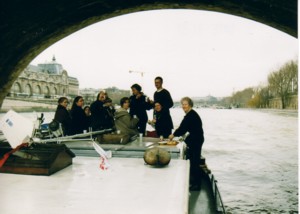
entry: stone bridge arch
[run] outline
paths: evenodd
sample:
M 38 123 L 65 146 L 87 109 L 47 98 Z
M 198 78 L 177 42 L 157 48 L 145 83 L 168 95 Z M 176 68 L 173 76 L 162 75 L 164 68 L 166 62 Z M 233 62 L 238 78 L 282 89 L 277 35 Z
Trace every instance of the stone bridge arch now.
M 297 38 L 297 0 L 284 1 L 280 0 L 238 1 L 240 0 L 162 0 L 158 1 L 148 0 L 64 0 L 57 1 L 49 0 L 28 0 L 24 1 L 14 0 L 6 0 L 0 2 L 0 48 L 1 52 L 0 57 L 0 107 L 15 80 L 30 62 L 45 49 L 61 39 L 85 27 L 97 22 L 113 17 L 134 12 L 158 9 L 192 9 L 213 11 L 226 13 L 243 17 L 263 23 L 278 29 L 291 35 Z

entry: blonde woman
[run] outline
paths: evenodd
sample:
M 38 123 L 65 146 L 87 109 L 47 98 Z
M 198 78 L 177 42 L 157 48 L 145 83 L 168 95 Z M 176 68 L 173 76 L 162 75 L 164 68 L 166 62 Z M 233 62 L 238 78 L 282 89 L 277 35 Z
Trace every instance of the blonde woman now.
M 201 181 L 200 168 L 199 169 L 201 155 L 202 145 L 204 141 L 204 135 L 202 125 L 202 121 L 200 117 L 197 112 L 193 108 L 193 101 L 188 97 L 183 97 L 181 101 L 182 108 L 186 115 L 183 119 L 179 127 L 175 131 L 175 132 L 168 137 L 172 140 L 176 136 L 182 136 L 188 132 L 190 134 L 186 137 L 185 141 L 187 145 L 187 159 L 189 159 L 191 164 L 190 167 L 190 190 L 200 190 L 201 185 Z

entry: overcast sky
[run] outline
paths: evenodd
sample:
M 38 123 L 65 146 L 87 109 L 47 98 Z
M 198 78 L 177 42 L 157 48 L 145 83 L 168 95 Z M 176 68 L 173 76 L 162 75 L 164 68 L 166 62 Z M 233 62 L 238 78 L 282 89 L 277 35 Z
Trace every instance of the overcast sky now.
M 280 31 L 263 24 L 239 17 L 220 13 L 196 10 L 157 10 L 153 11 L 134 13 L 113 18 L 94 24 L 75 33 L 61 40 L 44 51 L 31 64 L 50 62 L 54 54 L 57 62 L 61 63 L 70 76 L 78 77 L 80 88 L 104 88 L 113 86 L 129 90 L 131 85 L 135 83 L 141 84 L 143 90 L 148 96 L 152 97 L 155 90 L 154 83 L 154 78 L 161 75 L 164 79 L 164 87 L 170 91 L 173 99 L 177 100 L 184 96 L 191 96 L 191 97 L 212 95 L 217 97 L 230 96 L 232 92 L 266 83 L 268 74 L 282 66 L 286 61 L 298 59 L 298 39 Z M 144 72 L 143 78 L 140 72 Z M 130 74 L 129 70 L 135 71 Z

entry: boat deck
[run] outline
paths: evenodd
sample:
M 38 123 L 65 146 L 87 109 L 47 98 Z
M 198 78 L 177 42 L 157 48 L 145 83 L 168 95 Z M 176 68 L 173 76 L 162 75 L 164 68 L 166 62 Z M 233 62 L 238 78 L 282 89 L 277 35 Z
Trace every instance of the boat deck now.
M 210 180 L 212 175 L 207 174 L 203 172 L 202 175 L 202 185 L 200 191 L 191 191 L 189 194 L 189 214 L 196 214 L 200 213 L 211 214 L 222 213 L 216 202 L 213 189 L 212 190 L 212 185 L 214 181 Z M 159 139 L 155 138 L 143 137 L 142 142 L 137 139 L 125 145 L 117 144 L 100 144 L 103 149 L 112 151 L 112 157 L 133 158 L 142 158 L 146 149 L 151 148 L 158 145 Z M 85 142 L 79 142 L 73 141 L 71 142 L 64 142 L 76 155 L 81 156 L 90 156 L 94 157 L 100 156 L 95 151 L 92 145 L 92 142 L 87 141 Z M 159 147 L 166 149 L 170 152 L 172 159 L 171 163 L 175 159 L 183 160 L 185 156 L 185 146 L 182 142 L 175 146 L 171 146 L 159 145 Z M 220 212 L 217 211 L 220 210 Z
M 106 171 L 99 170 L 99 155 L 94 149 L 90 140 L 76 140 L 64 143 L 78 156 L 73 159 L 74 164 L 48 177 L 8 174 L 0 174 L 0 192 L 6 196 L 1 201 L 1 213 L 9 214 L 28 213 L 76 213 L 142 213 L 184 213 L 194 214 L 203 213 L 208 214 L 225 213 L 220 196 L 216 190 L 217 186 L 211 174 L 203 173 L 201 191 L 188 191 L 189 185 L 189 161 L 184 160 L 184 143 L 180 143 L 176 146 L 161 146 L 170 152 L 172 159 L 168 166 L 161 168 L 152 167 L 144 164 L 143 155 L 145 150 L 157 145 L 159 139 L 149 138 L 144 138 L 141 143 L 138 139 L 125 145 L 101 144 L 102 149 L 112 151 L 111 168 Z M 23 207 L 13 205 L 21 201 Z
M 144 156 L 145 149 L 151 148 L 155 146 L 166 149 L 170 154 L 172 159 L 184 159 L 185 153 L 185 148 L 184 143 L 180 142 L 179 144 L 175 145 L 158 145 L 159 139 L 160 138 L 143 137 L 141 142 L 138 138 L 126 144 L 99 144 L 105 151 L 110 150 L 113 157 L 126 157 L 124 158 L 131 157 L 140 158 Z M 62 142 L 65 144 L 78 156 L 85 156 L 96 157 L 100 155 L 95 151 L 93 145 L 93 141 L 88 139 L 82 140 L 75 139 L 73 140 Z
M 214 198 L 213 193 L 211 188 L 211 184 L 208 175 L 206 175 L 202 177 L 202 181 L 201 190 L 199 191 L 190 191 L 189 200 L 189 214 L 201 214 L 199 213 L 208 214 L 214 214 L 218 213 L 217 210 L 216 203 L 215 205 L 215 200 L 211 200 Z
M 72 165 L 50 176 L 34 176 L 10 174 L 1 174 L 0 179 L 0 191 L 3 196 L 1 200 L 1 213 L 10 214 L 16 214 L 20 213 L 25 214 L 51 214 L 55 213 L 74 214 L 80 214 L 84 213 L 95 214 L 103 213 L 108 214 L 131 213 L 143 213 L 148 214 L 157 213 L 184 214 L 188 213 L 188 179 L 189 162 L 184 160 L 172 160 L 167 167 L 157 168 L 145 165 L 143 159 L 137 158 L 114 158 L 110 159 L 111 168 L 105 171 L 99 168 L 100 159 L 91 157 L 75 157 Z

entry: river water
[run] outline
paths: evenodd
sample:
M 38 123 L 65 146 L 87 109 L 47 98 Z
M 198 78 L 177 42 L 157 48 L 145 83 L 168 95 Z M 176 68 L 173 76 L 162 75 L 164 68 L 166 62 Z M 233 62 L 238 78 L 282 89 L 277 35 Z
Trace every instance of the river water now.
M 294 111 L 268 110 L 221 109 L 196 109 L 202 119 L 205 138 L 202 155 L 205 156 L 208 166 L 217 179 L 219 188 L 228 214 L 259 213 L 298 213 L 298 113 Z M 175 127 L 179 125 L 185 113 L 179 108 L 173 108 L 171 113 Z M 53 118 L 54 113 L 45 113 L 47 123 Z M 35 118 L 37 114 L 29 113 L 23 113 L 24 117 Z
M 196 109 L 202 119 L 205 136 L 205 141 L 203 145 L 203 154 L 209 167 L 217 178 L 222 198 L 226 206 L 227 213 L 241 214 L 246 213 L 298 213 L 298 112 L 271 110 L 246 110 L 234 109 L 230 110 L 220 109 Z M 181 118 L 184 116 L 180 109 L 174 109 L 172 113 L 174 120 L 174 124 L 179 124 Z

